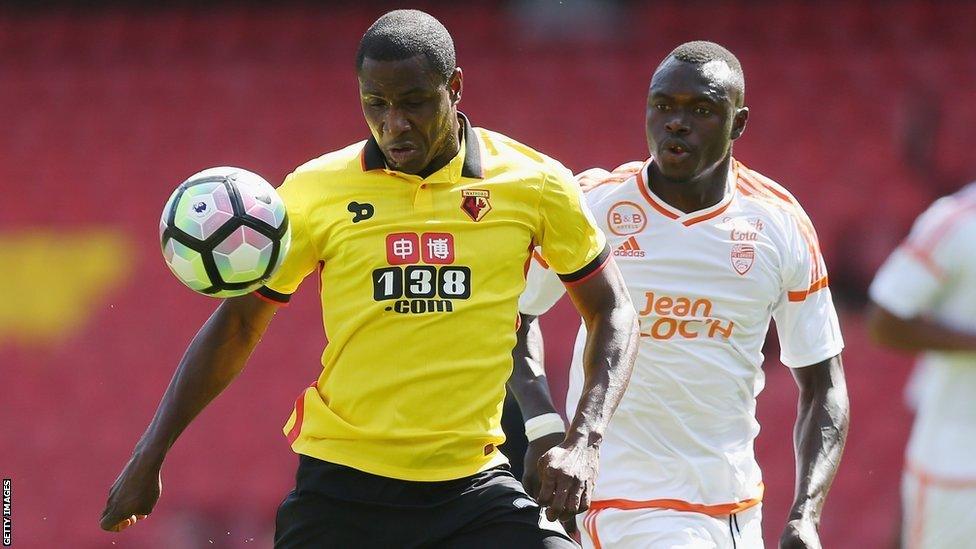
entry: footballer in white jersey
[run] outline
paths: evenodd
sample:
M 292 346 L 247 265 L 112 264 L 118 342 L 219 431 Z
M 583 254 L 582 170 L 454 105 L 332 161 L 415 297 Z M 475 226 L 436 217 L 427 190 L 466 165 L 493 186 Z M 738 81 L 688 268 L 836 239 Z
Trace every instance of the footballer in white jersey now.
M 755 417 L 756 399 L 764 384 L 762 347 L 772 318 L 776 320 L 784 364 L 792 369 L 802 392 L 797 432 L 800 485 L 783 539 L 786 547 L 819 547 L 818 516 L 842 451 L 847 424 L 847 397 L 839 355 L 844 346 L 829 289 L 826 269 L 812 223 L 792 195 L 782 187 L 731 158 L 731 143 L 745 126 L 741 105 L 741 71 L 733 55 L 719 45 L 698 42 L 681 46 L 662 63 L 651 82 L 647 119 L 650 159 L 609 172 L 589 171 L 579 177 L 590 209 L 607 236 L 639 316 L 641 337 L 634 374 L 600 446 L 602 463 L 589 511 L 577 518 L 585 547 L 762 547 L 760 518 L 763 483 L 752 445 L 760 429 Z M 561 281 L 537 259 L 530 268 L 527 288 L 519 303 L 524 323 L 538 326 L 534 318 L 549 309 L 563 293 Z M 586 337 L 582 327 L 575 346 L 567 403 L 575 402 L 581 391 Z M 516 350 L 516 370 L 523 363 Z
M 903 479 L 903 545 L 907 548 L 939 549 L 971 546 L 976 538 L 976 424 L 976 407 L 972 404 L 976 390 L 976 186 L 974 182 L 956 194 L 938 200 L 918 218 L 910 234 L 881 267 L 870 288 L 874 309 L 870 318 L 871 331 L 882 344 L 905 350 L 922 351 L 913 380 L 913 403 L 917 413 L 906 454 L 906 469 Z

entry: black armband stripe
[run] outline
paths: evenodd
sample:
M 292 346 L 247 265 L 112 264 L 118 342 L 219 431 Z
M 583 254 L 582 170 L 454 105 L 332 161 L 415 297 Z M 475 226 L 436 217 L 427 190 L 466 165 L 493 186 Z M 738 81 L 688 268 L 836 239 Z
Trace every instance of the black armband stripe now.
M 611 257 L 611 250 L 608 243 L 601 252 L 592 260 L 580 269 L 572 273 L 558 275 L 564 284 L 573 284 L 578 283 L 597 273 L 604 267 Z
M 290 300 L 292 294 L 286 294 L 275 291 L 265 286 L 262 286 L 254 292 L 261 297 L 279 304 L 287 304 Z

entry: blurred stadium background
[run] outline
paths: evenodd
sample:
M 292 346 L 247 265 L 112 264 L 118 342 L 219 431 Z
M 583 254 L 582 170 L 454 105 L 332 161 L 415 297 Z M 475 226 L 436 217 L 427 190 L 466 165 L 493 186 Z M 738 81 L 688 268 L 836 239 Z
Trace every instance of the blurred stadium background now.
M 353 55 L 360 35 L 391 3 L 184 3 L 181 8 L 126 4 L 7 2 L 0 9 L 0 190 L 0 270 L 4 277 L 0 316 L 0 474 L 13 479 L 13 534 L 15 547 L 269 547 L 275 507 L 292 485 L 296 460 L 279 431 L 297 394 L 317 375 L 323 335 L 313 282 L 279 316 L 239 380 L 201 416 L 176 445 L 164 469 L 164 495 L 153 517 L 119 537 L 101 532 L 96 525 L 109 487 L 149 419 L 187 343 L 216 303 L 187 291 L 168 272 L 157 248 L 157 217 L 172 188 L 190 173 L 215 165 L 239 165 L 278 183 L 291 167 L 367 135 L 358 104 Z M 527 1 L 413 2 L 442 20 L 454 35 L 467 82 L 462 107 L 476 124 L 503 132 L 561 159 L 569 168 L 608 167 L 646 156 L 642 123 L 646 85 L 657 62 L 682 40 L 702 38 L 718 41 L 738 54 L 746 71 L 751 124 L 736 148 L 736 157 L 789 187 L 803 203 L 819 229 L 848 345 L 845 356 L 853 405 L 853 424 L 843 466 L 829 499 L 821 529 L 826 547 L 888 547 L 898 516 L 899 471 L 910 419 L 900 395 L 911 361 L 875 348 L 866 337 L 862 315 L 866 284 L 926 204 L 976 176 L 976 2 L 625 2 Z M 793 493 L 792 434 L 796 389 L 771 340 L 760 412 L 763 429 L 757 445 L 767 485 L 764 513 L 767 544 L 774 547 Z M 561 401 L 576 320 L 566 302 L 545 318 L 550 378 Z

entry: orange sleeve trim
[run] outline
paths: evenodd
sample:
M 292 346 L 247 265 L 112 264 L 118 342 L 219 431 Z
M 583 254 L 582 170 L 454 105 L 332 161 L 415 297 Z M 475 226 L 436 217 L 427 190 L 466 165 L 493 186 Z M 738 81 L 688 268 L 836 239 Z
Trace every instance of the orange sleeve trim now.
M 617 499 L 594 501 L 591 505 L 591 509 L 596 510 L 609 509 L 630 510 L 656 508 L 668 509 L 685 512 L 694 512 L 711 516 L 720 516 L 738 513 L 755 506 L 761 503 L 765 485 L 760 484 L 760 496 L 739 502 L 709 505 L 691 503 L 683 500 L 671 499 L 659 499 L 640 501 Z
M 820 290 L 828 287 L 828 277 L 824 276 L 810 286 L 807 290 L 793 291 L 788 292 L 788 299 L 792 302 L 798 302 L 803 301 L 810 295 Z
M 908 255 L 917 261 L 933 275 L 937 278 L 941 279 L 944 278 L 945 274 L 942 268 L 937 265 L 929 253 L 910 244 L 906 244 L 902 248 Z

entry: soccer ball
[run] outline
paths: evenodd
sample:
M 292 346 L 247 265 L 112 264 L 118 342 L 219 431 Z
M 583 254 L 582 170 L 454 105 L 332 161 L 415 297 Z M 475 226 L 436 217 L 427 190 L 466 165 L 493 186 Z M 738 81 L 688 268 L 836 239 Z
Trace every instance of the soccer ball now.
M 260 287 L 280 266 L 290 246 L 290 229 L 284 203 L 271 185 L 257 174 L 237 167 L 217 167 L 202 171 L 190 177 L 178 186 L 165 205 L 160 222 L 160 236 L 163 255 L 168 266 L 180 281 L 196 292 L 220 298 L 244 295 Z

